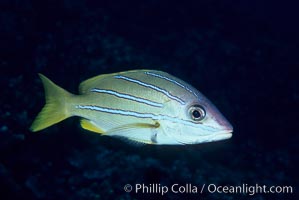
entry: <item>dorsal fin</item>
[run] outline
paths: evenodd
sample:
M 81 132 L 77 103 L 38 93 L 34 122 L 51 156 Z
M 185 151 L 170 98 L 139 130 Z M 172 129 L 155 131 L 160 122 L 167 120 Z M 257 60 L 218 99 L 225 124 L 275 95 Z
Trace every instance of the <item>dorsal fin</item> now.
M 90 89 L 96 86 L 99 86 L 100 82 L 105 78 L 110 77 L 116 76 L 114 75 L 126 74 L 138 72 L 151 71 L 149 70 L 144 69 L 142 70 L 132 70 L 121 72 L 108 74 L 104 74 L 93 77 L 86 80 L 82 82 L 81 83 L 79 86 L 79 93 L 81 94 L 85 93 Z
M 103 75 L 99 75 L 88 79 L 80 83 L 79 88 L 79 93 L 81 94 L 85 93 L 91 88 L 97 85 L 97 83 L 98 83 L 103 79 L 109 76 L 113 75 L 115 74 L 101 74 Z

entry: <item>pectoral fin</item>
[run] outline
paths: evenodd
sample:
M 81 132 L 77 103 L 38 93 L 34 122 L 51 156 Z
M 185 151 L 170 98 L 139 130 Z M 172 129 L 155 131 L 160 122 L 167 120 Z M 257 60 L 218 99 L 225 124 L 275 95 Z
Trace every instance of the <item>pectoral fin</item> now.
M 138 144 L 156 144 L 157 142 L 156 137 L 157 139 L 157 128 L 160 126 L 159 123 L 154 124 L 138 123 L 133 123 L 135 124 L 131 124 L 114 128 L 106 132 L 105 135 L 120 137 L 129 141 L 132 141 Z

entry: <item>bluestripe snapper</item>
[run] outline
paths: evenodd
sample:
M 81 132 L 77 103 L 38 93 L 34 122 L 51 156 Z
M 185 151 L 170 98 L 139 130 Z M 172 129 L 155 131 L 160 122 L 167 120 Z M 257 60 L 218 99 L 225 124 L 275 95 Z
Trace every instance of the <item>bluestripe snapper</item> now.
M 81 125 L 84 129 L 108 136 L 115 136 L 127 139 L 139 143 L 162 145 L 177 145 L 194 144 L 215 141 L 231 138 L 233 129 L 231 125 L 218 110 L 204 95 L 187 83 L 165 72 L 153 70 L 133 70 L 117 73 L 100 75 L 82 82 L 79 87 L 80 95 L 74 95 L 61 88 L 43 75 L 39 74 L 44 87 L 46 103 L 44 107 L 34 121 L 30 128 L 34 132 L 42 130 L 67 118 L 73 116 L 77 116 L 81 117 Z

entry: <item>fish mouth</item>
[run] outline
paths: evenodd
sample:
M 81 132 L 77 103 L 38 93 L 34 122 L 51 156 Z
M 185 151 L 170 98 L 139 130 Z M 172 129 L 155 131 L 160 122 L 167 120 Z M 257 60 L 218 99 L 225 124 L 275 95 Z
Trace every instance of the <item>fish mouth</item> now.
M 223 132 L 215 134 L 215 136 L 213 138 L 214 141 L 223 140 L 224 140 L 228 139 L 232 137 L 232 131 L 230 132 Z
M 214 137 L 213 138 L 214 141 L 223 140 L 228 139 L 232 137 L 233 128 L 231 127 L 228 128 L 215 133 Z
M 225 129 L 227 130 L 222 130 L 210 135 L 208 135 L 199 139 L 200 140 L 195 141 L 194 144 L 203 143 L 219 141 L 224 140 L 230 139 L 232 136 L 232 134 L 233 130 L 231 129 Z

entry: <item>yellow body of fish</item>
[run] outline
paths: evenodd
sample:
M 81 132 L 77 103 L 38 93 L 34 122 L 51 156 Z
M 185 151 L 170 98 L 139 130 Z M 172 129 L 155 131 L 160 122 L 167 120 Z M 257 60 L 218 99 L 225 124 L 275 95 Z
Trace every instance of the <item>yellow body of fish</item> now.
M 230 138 L 232 134 L 232 127 L 212 103 L 197 90 L 183 81 L 165 72 L 152 70 L 134 70 L 119 73 L 99 75 L 82 82 L 79 87 L 79 95 L 72 94 L 61 88 L 41 74 L 39 74 L 44 86 L 45 92 L 46 104 L 33 123 L 30 129 L 33 131 L 39 131 L 72 116 L 78 116 L 82 118 L 81 122 L 81 126 L 85 129 L 105 135 L 110 136 L 116 136 L 140 143 L 153 144 L 193 144 L 221 140 Z

